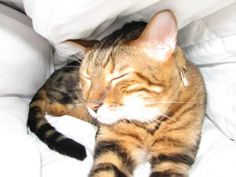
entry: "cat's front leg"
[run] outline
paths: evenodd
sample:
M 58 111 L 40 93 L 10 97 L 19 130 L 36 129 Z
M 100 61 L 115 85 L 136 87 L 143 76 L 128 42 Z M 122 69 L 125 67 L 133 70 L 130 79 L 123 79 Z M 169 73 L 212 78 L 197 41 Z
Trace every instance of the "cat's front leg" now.
M 135 166 L 134 162 L 127 152 L 125 148 L 118 141 L 112 140 L 105 140 L 97 142 L 95 149 L 94 160 L 94 165 L 90 173 L 89 177 L 131 177 Z
M 188 177 L 188 173 L 189 169 L 192 164 L 194 160 L 192 157 L 184 153 L 177 153 L 175 154 L 159 154 L 151 158 L 151 172 L 152 170 L 150 177 Z
M 174 139 L 169 136 L 164 136 L 161 138 L 156 140 L 157 144 L 156 142 L 151 149 L 150 158 L 149 160 L 151 164 L 151 173 L 150 177 L 188 177 L 188 172 L 195 159 L 197 146 L 188 144 L 182 139 L 178 139 L 176 136 L 175 139 Z

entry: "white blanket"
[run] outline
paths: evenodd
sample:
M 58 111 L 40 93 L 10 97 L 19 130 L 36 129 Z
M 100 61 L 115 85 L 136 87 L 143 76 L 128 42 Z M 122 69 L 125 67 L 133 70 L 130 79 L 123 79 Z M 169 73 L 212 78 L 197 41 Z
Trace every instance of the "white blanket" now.
M 35 144 L 27 134 L 26 121 L 27 121 L 28 105 L 30 98 L 40 86 L 41 86 L 52 71 L 51 59 L 52 55 L 52 49 L 46 40 L 39 36 L 33 31 L 30 19 L 26 16 L 12 9 L 0 4 L 0 75 L 0 137 L 1 141 L 0 152 L 0 177 L 7 177 L 19 176 L 30 177 L 41 177 L 40 155 Z
M 87 149 L 88 158 L 82 163 L 73 159 L 64 156 L 52 151 L 44 144 L 38 140 L 37 140 L 41 154 L 42 154 L 44 165 L 43 163 L 43 167 L 44 176 L 50 176 L 55 175 L 55 169 L 58 169 L 57 173 L 56 173 L 58 177 L 62 177 L 66 174 L 70 174 L 71 177 L 75 177 L 78 176 L 82 177 L 86 177 L 88 173 L 92 163 L 92 159 L 94 143 L 96 128 L 89 124 L 85 122 L 81 121 L 69 116 L 63 116 L 61 117 L 48 117 L 48 119 L 56 128 L 70 137 L 85 145 Z M 234 167 L 236 163 L 236 143 L 230 140 L 217 129 L 210 121 L 206 119 L 204 123 L 204 127 L 202 135 L 202 139 L 200 147 L 195 164 L 192 168 L 190 177 L 221 177 L 225 176 L 230 177 L 235 177 Z M 137 168 L 135 172 L 135 177 L 147 177 L 150 173 L 150 167 L 148 163 L 144 163 Z M 224 162 L 227 162 L 227 165 L 224 165 Z M 57 167 L 64 166 L 61 168 Z
M 108 12 L 103 15 L 103 11 L 96 13 L 106 4 L 106 0 L 100 1 L 85 1 L 66 1 L 40 0 L 42 1 L 25 0 L 25 6 L 28 14 L 32 17 L 35 30 L 50 41 L 58 50 L 58 54 L 69 55 L 72 51 L 59 43 L 66 39 L 81 37 L 100 38 L 131 19 L 149 19 L 156 9 L 170 8 L 176 12 L 182 28 L 179 33 L 179 43 L 184 49 L 189 59 L 198 65 L 202 72 L 207 86 L 208 100 L 207 115 L 203 130 L 203 136 L 196 162 L 191 170 L 191 177 L 235 177 L 234 167 L 236 163 L 236 143 L 230 139 L 236 139 L 236 123 L 234 119 L 236 112 L 236 55 L 235 51 L 236 33 L 235 14 L 236 4 L 229 0 L 222 1 L 218 0 L 203 1 L 188 1 L 181 0 L 177 2 L 169 0 L 161 1 L 151 7 L 141 10 L 155 1 L 146 1 L 142 5 L 141 1 L 128 1 L 116 11 L 116 6 L 109 6 Z M 5 6 L 0 5 L 0 84 L 0 137 L 2 141 L 0 155 L 0 176 L 13 177 L 17 176 L 32 177 L 66 176 L 75 177 L 86 177 L 91 167 L 94 143 L 95 127 L 87 123 L 68 116 L 63 116 L 59 118 L 49 117 L 50 122 L 60 131 L 85 145 L 87 149 L 88 157 L 82 162 L 59 154 L 51 150 L 36 137 L 32 134 L 28 135 L 26 125 L 28 108 L 28 104 L 32 96 L 54 69 L 51 61 L 52 49 L 46 40 L 35 33 L 32 28 L 30 18 Z M 135 171 L 135 177 L 143 177 L 148 176 L 149 170 L 148 164 L 143 164 Z M 87 16 L 77 16 L 81 13 L 90 12 L 91 9 L 95 10 L 93 15 L 102 17 L 83 20 Z M 82 3 L 79 7 L 72 3 Z M 96 26 L 98 31 L 94 32 Z M 79 10 L 81 7 L 85 11 Z M 117 18 L 117 14 L 122 14 Z M 104 18 L 109 20 L 104 22 Z M 111 24 L 116 19 L 115 23 Z
M 204 17 L 234 2 L 235 0 L 200 0 L 196 1 L 194 0 L 146 0 L 127 0 L 120 2 L 121 1 L 99 0 L 39 0 L 24 0 L 24 4 L 26 12 L 32 19 L 34 28 L 38 33 L 46 38 L 55 46 L 58 55 L 56 62 L 60 60 L 64 61 L 66 56 L 79 52 L 71 49 L 61 43 L 69 39 L 88 38 L 92 39 L 97 38 L 101 38 L 109 34 L 113 30 L 121 27 L 125 23 L 134 20 L 148 20 L 158 11 L 165 9 L 171 9 L 176 14 L 178 22 L 179 30 L 191 22 Z

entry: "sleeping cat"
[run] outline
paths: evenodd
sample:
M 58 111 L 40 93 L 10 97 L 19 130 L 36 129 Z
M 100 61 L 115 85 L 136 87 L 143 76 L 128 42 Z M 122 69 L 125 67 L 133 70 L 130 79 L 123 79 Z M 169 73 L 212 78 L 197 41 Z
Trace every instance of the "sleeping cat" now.
M 96 144 L 94 156 L 94 164 L 89 177 L 130 177 L 138 164 L 144 161 L 151 162 L 151 177 L 187 177 L 189 168 L 194 163 L 200 140 L 201 128 L 205 110 L 205 88 L 201 75 L 195 66 L 186 60 L 182 50 L 176 45 L 177 29 L 176 19 L 171 11 L 166 10 L 156 14 L 148 24 L 141 22 L 131 22 L 100 41 L 92 41 L 76 40 L 68 42 L 74 47 L 78 47 L 84 51 L 84 58 L 70 64 L 54 73 L 34 96 L 30 106 L 28 125 L 35 134 L 51 148 L 59 152 L 81 160 L 86 157 L 85 148 L 80 144 L 56 131 L 45 119 L 45 114 L 58 115 L 70 115 L 89 122 L 95 125 L 99 125 L 96 137 Z

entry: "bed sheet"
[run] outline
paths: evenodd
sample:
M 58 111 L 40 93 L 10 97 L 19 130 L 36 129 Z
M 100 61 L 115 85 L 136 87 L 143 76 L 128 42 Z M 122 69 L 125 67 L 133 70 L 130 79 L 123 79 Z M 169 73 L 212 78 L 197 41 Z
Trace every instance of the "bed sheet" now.
M 48 119 L 52 125 L 53 125 L 61 132 L 81 143 L 85 145 L 87 150 L 88 157 L 82 162 L 66 156 L 60 154 L 51 150 L 34 135 L 31 135 L 37 143 L 38 148 L 40 152 L 42 159 L 42 177 L 48 177 L 52 176 L 56 174 L 58 177 L 62 177 L 66 175 L 73 177 L 86 177 L 92 165 L 93 148 L 95 143 L 95 138 L 96 128 L 90 124 L 75 118 L 68 116 L 57 117 L 47 116 Z M 236 143 L 223 134 L 212 122 L 205 118 L 204 126 L 202 134 L 202 139 L 200 144 L 200 148 L 197 156 L 196 161 L 191 170 L 190 175 L 192 177 L 223 177 L 221 176 L 234 177 L 235 175 L 234 166 L 236 162 Z M 143 164 L 139 165 L 137 169 L 135 170 L 134 177 L 147 177 L 150 173 L 150 164 L 144 162 Z M 227 162 L 227 166 L 221 163 Z
M 53 68 L 51 61 L 52 50 L 47 41 L 33 31 L 29 18 L 7 7 L 0 5 L 0 33 L 1 37 L 0 46 L 0 52 L 1 54 L 0 63 L 0 137 L 4 143 L 1 147 L 0 157 L 0 166 L 4 168 L 0 170 L 0 176 L 17 176 L 44 177 L 55 176 L 59 177 L 66 176 L 78 176 L 83 177 L 87 176 L 93 162 L 92 161 L 94 142 L 95 128 L 89 124 L 68 116 L 64 116 L 59 118 L 48 117 L 49 121 L 59 130 L 78 141 L 84 144 L 87 148 L 88 157 L 82 162 L 66 156 L 57 153 L 51 150 L 37 138 L 32 134 L 28 135 L 26 126 L 28 106 L 31 97 L 44 82 L 51 72 Z M 180 39 L 189 39 L 189 41 L 182 40 L 181 43 L 188 57 L 200 67 L 207 82 L 207 87 L 210 94 L 209 98 L 212 105 L 208 104 L 208 112 L 203 131 L 203 137 L 197 159 L 191 172 L 191 177 L 220 177 L 224 176 L 231 177 L 235 177 L 234 166 L 236 162 L 236 144 L 231 139 L 235 138 L 235 125 L 234 116 L 236 112 L 235 104 L 236 86 L 234 77 L 236 73 L 235 40 L 235 13 L 230 13 L 235 11 L 235 5 L 231 5 L 206 18 L 202 18 L 191 23 L 184 28 L 180 33 Z M 135 171 L 135 177 L 144 177 L 148 175 L 149 171 L 149 164 L 143 164 Z M 225 23 L 218 26 L 218 20 L 221 17 L 225 17 L 219 21 Z M 136 14 L 134 18 L 143 18 L 142 15 Z M 113 25 L 113 30 L 119 26 Z M 223 107 L 219 104 L 222 99 Z M 124 23 L 120 17 L 120 24 Z M 224 103 L 226 95 L 228 101 Z M 98 37 L 102 35 L 93 33 Z M 189 38 L 184 38 L 184 35 L 189 36 Z M 100 25 L 100 30 L 104 28 Z M 215 19 L 216 23 L 212 24 Z M 202 33 L 195 33 L 199 31 Z

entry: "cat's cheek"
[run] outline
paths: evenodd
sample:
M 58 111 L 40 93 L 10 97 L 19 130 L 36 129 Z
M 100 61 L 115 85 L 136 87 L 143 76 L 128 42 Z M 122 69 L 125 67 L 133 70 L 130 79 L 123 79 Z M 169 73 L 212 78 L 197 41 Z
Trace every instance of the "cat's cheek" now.
M 160 109 L 156 107 L 150 107 L 146 106 L 145 101 L 146 100 L 142 98 L 146 95 L 139 93 L 125 97 L 124 100 L 124 104 L 123 108 L 124 116 L 125 118 L 132 121 L 133 120 L 143 122 L 149 122 L 154 120 L 158 118 L 160 114 Z
M 145 123 L 153 121 L 157 119 L 161 115 L 160 110 L 161 109 L 156 108 L 152 108 L 138 107 L 135 109 L 129 109 L 127 106 L 125 110 L 124 108 L 124 112 L 125 112 L 127 116 L 126 117 L 127 119 L 132 121 L 132 120 L 134 121 L 145 122 Z

